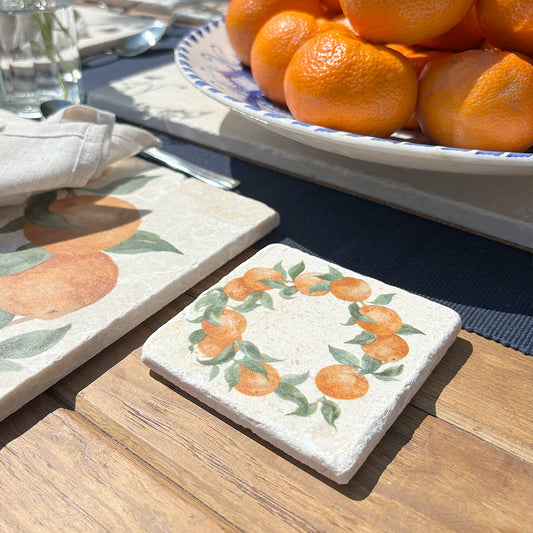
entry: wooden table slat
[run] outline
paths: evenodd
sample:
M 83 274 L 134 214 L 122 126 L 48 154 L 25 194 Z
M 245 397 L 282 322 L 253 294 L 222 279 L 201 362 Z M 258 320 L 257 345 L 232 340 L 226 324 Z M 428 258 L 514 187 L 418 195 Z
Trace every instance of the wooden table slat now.
M 348 486 L 342 487 L 329 482 L 213 412 L 159 379 L 141 363 L 138 351 L 118 363 L 77 394 L 76 409 L 119 441 L 193 494 L 201 494 L 208 505 L 245 530 L 250 530 L 266 519 L 274 527 L 289 527 L 303 531 L 341 531 L 353 528 L 391 530 L 438 530 L 453 524 L 464 530 L 474 531 L 498 525 L 520 525 L 529 506 L 522 488 L 533 484 L 532 466 L 449 424 L 409 406 Z M 77 387 L 76 373 L 55 388 L 56 393 L 67 399 Z M 497 503 L 510 498 L 514 504 L 504 511 L 498 509 Z M 468 507 L 464 500 L 474 493 L 479 497 Z M 460 475 L 455 465 L 464 465 L 467 474 Z M 472 453 L 479 457 L 477 461 L 469 461 Z M 484 501 L 494 506 L 485 509 Z M 413 433 L 421 436 L 412 440 Z
M 89 531 L 139 531 L 164 532 L 181 530 L 198 532 L 235 531 L 234 527 L 128 451 L 76 413 L 60 407 L 50 396 L 42 395 L 2 423 L 0 435 L 0 531 L 52 531 L 56 532 Z

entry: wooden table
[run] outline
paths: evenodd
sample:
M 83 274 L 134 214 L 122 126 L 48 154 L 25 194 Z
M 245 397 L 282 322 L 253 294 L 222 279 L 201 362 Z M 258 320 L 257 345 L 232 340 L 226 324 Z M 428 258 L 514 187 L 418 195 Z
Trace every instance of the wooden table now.
M 0 423 L 0 531 L 114 531 L 270 531 L 341 532 L 352 531 L 462 531 L 533 531 L 533 454 L 532 407 L 533 358 L 464 331 L 349 484 L 341 487 L 308 469 L 159 378 L 140 361 L 141 348 L 148 336 L 254 251 L 250 249 L 153 316 L 8 419 Z

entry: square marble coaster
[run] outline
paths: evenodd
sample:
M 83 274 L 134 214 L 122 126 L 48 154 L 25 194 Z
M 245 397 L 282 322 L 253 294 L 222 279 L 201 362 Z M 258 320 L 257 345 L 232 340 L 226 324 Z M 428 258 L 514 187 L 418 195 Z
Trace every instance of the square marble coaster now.
M 102 178 L 91 183 L 90 188 L 62 190 L 36 195 L 24 205 L 1 208 L 0 213 L 0 420 L 46 389 L 276 227 L 279 221 L 279 215 L 266 205 L 234 193 L 220 190 L 137 158 L 131 158 L 109 168 Z
M 355 273 L 284 245 L 275 244 L 267 247 L 242 264 L 151 336 L 143 348 L 142 359 L 154 371 L 235 422 L 249 429 L 305 464 L 339 483 L 347 483 L 431 372 L 457 336 L 461 326 L 460 317 L 455 311 L 397 288 Z

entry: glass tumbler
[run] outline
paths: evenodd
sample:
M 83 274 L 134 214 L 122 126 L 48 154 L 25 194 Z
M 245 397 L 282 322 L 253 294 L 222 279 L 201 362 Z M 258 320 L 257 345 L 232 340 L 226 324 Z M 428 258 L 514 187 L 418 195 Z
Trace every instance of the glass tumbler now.
M 46 100 L 57 99 L 67 100 L 73 103 L 83 103 L 85 96 L 83 86 L 74 11 L 70 0 L 0 0 L 0 106 L 26 118 L 37 118 L 41 116 L 39 105 Z

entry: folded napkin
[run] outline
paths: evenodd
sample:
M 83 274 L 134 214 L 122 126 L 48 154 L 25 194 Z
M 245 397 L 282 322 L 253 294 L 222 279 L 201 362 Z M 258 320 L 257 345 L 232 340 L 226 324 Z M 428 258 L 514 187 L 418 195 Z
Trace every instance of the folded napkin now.
M 148 132 L 136 127 L 115 123 L 115 115 L 110 113 L 86 106 L 78 105 L 66 108 L 52 115 L 45 121 L 37 122 L 20 118 L 9 112 L 0 110 L 0 205 L 18 205 L 33 194 L 65 187 L 83 187 L 89 182 L 101 176 L 105 166 L 136 154 L 149 146 L 160 146 L 160 141 Z

